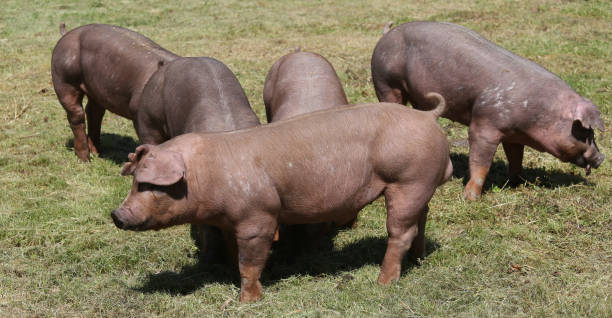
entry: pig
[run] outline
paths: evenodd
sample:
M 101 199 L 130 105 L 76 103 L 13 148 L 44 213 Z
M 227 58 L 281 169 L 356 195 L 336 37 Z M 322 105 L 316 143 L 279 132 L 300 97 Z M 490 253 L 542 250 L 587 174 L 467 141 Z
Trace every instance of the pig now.
M 179 135 L 192 132 L 213 132 L 228 131 L 253 127 L 260 124 L 237 78 L 228 67 L 218 60 L 207 57 L 185 57 L 176 59 L 160 67 L 149 79 L 142 92 L 135 122 L 136 130 L 141 143 L 146 144 L 160 144 Z M 223 256 L 223 236 L 219 229 L 208 225 L 193 225 L 192 230 L 201 254 L 200 260 L 206 263 L 222 263 L 226 260 Z
M 175 54 L 163 48 L 139 33 L 113 25 L 95 24 L 85 25 L 66 32 L 63 23 L 59 30 L 63 35 L 56 45 L 52 53 L 51 70 L 53 84 L 57 97 L 67 113 L 68 121 L 74 135 L 74 149 L 77 156 L 83 162 L 90 161 L 90 152 L 98 155 L 100 147 L 100 132 L 102 119 L 106 110 L 134 121 L 142 91 L 149 78 L 160 66 L 177 58 Z M 84 113 L 82 103 L 83 96 L 87 96 L 87 105 Z M 85 131 L 85 118 L 87 118 L 87 135 Z
M 317 53 L 304 52 L 298 47 L 295 52 L 283 56 L 272 66 L 265 80 L 263 96 L 268 123 L 282 120 L 306 113 L 347 105 L 348 101 L 339 78 L 330 62 Z M 304 250 L 304 243 L 312 242 L 325 233 L 329 233 L 333 228 L 334 224 L 318 224 L 316 225 L 300 225 L 284 226 L 280 228 L 284 238 L 289 237 L 290 250 Z M 356 220 L 352 220 L 348 226 L 356 228 Z M 310 237 L 304 239 L 305 235 Z
M 321 55 L 314 53 L 297 51 L 281 57 L 272 67 L 265 80 L 263 96 L 265 106 L 267 121 L 272 122 L 285 119 L 302 114 L 348 104 L 346 96 L 341 83 L 332 65 Z
M 328 222 L 343 223 L 354 218 L 363 207 L 381 195 L 385 197 L 387 209 L 387 228 L 389 240 L 377 283 L 385 285 L 400 278 L 402 258 L 408 250 L 414 257 L 423 257 L 425 249 L 424 231 L 429 202 L 437 187 L 449 179 L 452 174 L 448 143 L 442 130 L 434 120 L 441 112 L 440 108 L 429 112 L 413 110 L 397 104 L 380 103 L 356 105 L 316 112 L 253 128 L 223 133 L 192 133 L 181 135 L 159 145 L 141 145 L 131 154 L 120 174 L 133 176 L 133 185 L 122 205 L 110 213 L 114 223 L 120 229 L 137 231 L 156 230 L 184 223 L 213 225 L 232 235 L 234 246 L 231 253 L 237 261 L 241 279 L 240 301 L 244 302 L 260 300 L 262 289 L 259 279 L 268 257 L 278 224 L 302 224 Z M 445 107 L 442 98 L 438 107 Z
M 508 162 L 508 169 L 511 180 L 516 181 L 521 173 L 523 154 L 525 144 L 541 152 L 547 152 L 565 162 L 570 162 L 585 168 L 588 176 L 591 168 L 596 168 L 605 160 L 594 140 L 594 127 L 604 132 L 604 125 L 598 109 L 592 102 L 576 93 L 567 83 L 538 64 L 516 55 L 494 44 L 472 30 L 450 23 L 426 22 L 413 22 L 403 24 L 391 30 L 380 39 L 374 50 L 371 62 L 372 79 L 379 102 L 409 103 L 423 110 L 431 106 L 424 100 L 425 92 L 434 91 L 440 93 L 446 100 L 448 106 L 442 116 L 451 120 L 469 126 L 469 164 L 470 176 L 464 191 L 464 199 L 473 200 L 481 196 L 484 182 L 499 143 L 502 143 Z

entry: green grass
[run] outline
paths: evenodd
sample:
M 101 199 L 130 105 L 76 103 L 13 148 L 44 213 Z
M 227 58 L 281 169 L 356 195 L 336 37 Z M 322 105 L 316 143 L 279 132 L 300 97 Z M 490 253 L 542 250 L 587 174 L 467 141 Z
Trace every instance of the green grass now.
M 434 195 L 426 231 L 428 255 L 417 267 L 407 261 L 400 281 L 386 288 L 375 283 L 386 244 L 384 203 L 380 200 L 361 211 L 358 229 L 342 231 L 334 238 L 332 249 L 321 246 L 299 257 L 294 265 L 284 262 L 280 253 L 274 253 L 263 275 L 264 297 L 259 303 L 239 304 L 237 272 L 223 267 L 199 264 L 187 225 L 144 234 L 115 229 L 108 213 L 122 202 L 132 181 L 119 175 L 121 164 L 138 143 L 130 121 L 108 113 L 103 121 L 103 155 L 86 164 L 78 163 L 71 147 L 72 133 L 51 86 L 50 54 L 59 37 L 58 24 L 65 21 L 69 29 L 86 23 L 110 23 L 133 29 L 183 56 L 212 56 L 226 63 L 237 75 L 260 119 L 265 119 L 261 86 L 272 63 L 298 46 L 327 56 L 338 72 L 351 103 L 377 101 L 370 80 L 370 56 L 387 20 L 399 23 L 416 20 L 450 21 L 470 27 L 497 43 L 550 69 L 599 106 L 609 132 L 595 134 L 602 153 L 612 155 L 610 131 L 612 86 L 612 3 L 608 1 L 348 1 L 73 1 L 4 1 L 0 9 L 0 243 L 0 317 L 97 316 L 103 317 L 302 316 L 440 316 L 612 317 L 612 207 L 612 170 L 609 159 L 587 178 L 582 170 L 530 149 L 525 155 L 526 183 L 517 187 L 506 186 L 505 157 L 498 151 L 481 200 L 469 204 L 461 200 L 467 169 L 466 127 L 444 120 L 440 121 L 451 141 L 456 175 Z

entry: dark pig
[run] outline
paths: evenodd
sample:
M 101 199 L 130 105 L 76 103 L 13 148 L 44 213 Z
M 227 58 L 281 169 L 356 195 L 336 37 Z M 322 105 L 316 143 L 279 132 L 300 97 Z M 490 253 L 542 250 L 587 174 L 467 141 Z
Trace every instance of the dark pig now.
M 586 169 L 587 174 L 602 163 L 604 155 L 600 153 L 594 139 L 594 128 L 604 131 L 604 125 L 597 107 L 589 100 L 580 96 L 564 81 L 539 65 L 512 53 L 492 43 L 473 31 L 455 24 L 431 22 L 414 22 L 402 24 L 386 33 L 377 44 L 372 57 L 372 77 L 379 101 L 405 104 L 409 102 L 417 108 L 427 109 L 428 104 L 424 97 L 426 92 L 437 91 L 446 99 L 448 106 L 442 116 L 469 126 L 469 160 L 470 178 L 465 188 L 464 197 L 471 200 L 479 197 L 497 147 L 501 143 L 508 159 L 511 179 L 516 180 L 522 169 L 523 150 L 525 145 L 551 154 L 565 162 L 571 162 Z
M 263 96 L 266 111 L 267 121 L 272 122 L 311 112 L 348 104 L 346 96 L 341 83 L 332 65 L 321 55 L 308 52 L 294 52 L 280 58 L 272 67 L 265 80 Z
M 55 47 L 52 54 L 51 72 L 54 88 L 60 102 L 66 111 L 69 123 L 74 135 L 74 147 L 77 157 L 82 161 L 89 161 L 90 151 L 95 154 L 99 153 L 101 121 L 106 110 L 132 120 L 135 119 L 141 93 L 150 76 L 157 70 L 160 65 L 178 57 L 139 33 L 116 26 L 100 24 L 91 24 L 76 28 L 64 34 L 64 25 L 60 26 L 60 31 L 63 35 Z M 82 100 L 86 94 L 88 100 L 85 112 L 83 111 Z M 85 131 L 85 116 L 87 120 L 87 135 Z
M 142 93 L 136 121 L 136 130 L 142 144 L 159 144 L 181 134 L 192 132 L 221 132 L 253 127 L 261 124 L 253 111 L 239 81 L 230 69 L 220 61 L 207 57 L 188 57 L 177 59 L 162 66 L 151 76 Z
M 408 249 L 416 257 L 424 257 L 424 233 L 428 203 L 437 187 L 450 178 L 452 169 L 446 137 L 435 120 L 439 112 L 426 112 L 409 109 L 397 104 L 382 103 L 352 106 L 313 113 L 259 127 L 231 132 L 202 134 L 192 133 L 176 137 L 158 146 L 144 145 L 138 147 L 122 170 L 122 175 L 134 175 L 132 189 L 120 207 L 111 213 L 115 225 L 121 229 L 138 231 L 163 228 L 184 223 L 213 225 L 233 235 L 236 249 L 233 254 L 238 261 L 241 280 L 241 301 L 252 301 L 261 298 L 260 275 L 265 265 L 278 224 L 302 224 L 328 222 L 343 223 L 354 218 L 363 207 L 381 195 L 386 196 L 388 244 L 378 280 L 379 284 L 387 284 L 400 278 L 402 257 Z
M 237 78 L 228 67 L 216 59 L 205 57 L 188 57 L 176 59 L 162 66 L 153 74 L 142 92 L 135 125 L 141 144 L 159 144 L 179 135 L 192 132 L 214 132 L 229 131 L 253 127 L 260 124 Z M 205 225 L 193 225 L 192 232 L 200 250 L 201 260 L 206 263 L 215 262 L 223 262 L 223 234 L 216 228 Z

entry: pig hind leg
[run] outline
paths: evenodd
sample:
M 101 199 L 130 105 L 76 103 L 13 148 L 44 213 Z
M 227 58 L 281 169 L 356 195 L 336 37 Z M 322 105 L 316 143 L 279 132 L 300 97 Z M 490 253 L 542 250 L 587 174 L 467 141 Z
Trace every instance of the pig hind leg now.
M 507 158 L 508 162 L 508 171 L 511 183 L 516 183 L 520 181 L 519 177 L 522 171 L 522 163 L 524 151 L 524 145 L 514 143 L 502 142 L 503 148 Z
M 87 126 L 88 134 L 87 139 L 89 148 L 91 152 L 95 154 L 99 154 L 100 146 L 100 141 L 101 125 L 105 110 L 103 107 L 89 99 L 85 110 L 87 119 Z
M 481 195 L 485 180 L 488 173 L 495 153 L 501 138 L 501 133 L 496 129 L 491 127 L 479 125 L 477 121 L 472 121 L 469 130 L 469 166 L 470 178 L 464 190 L 464 198 L 467 200 L 475 200 Z
M 424 231 L 427 209 L 427 204 L 436 188 L 430 189 L 422 184 L 412 184 L 410 185 L 392 185 L 388 186 L 384 193 L 387 207 L 387 230 L 389 235 L 387 249 L 382 263 L 381 270 L 378 280 L 378 284 L 386 285 L 399 279 L 401 272 L 401 265 L 404 255 L 408 250 L 414 257 L 423 257 L 425 249 Z
M 84 94 L 81 90 L 67 83 L 62 82 L 57 84 L 54 80 L 54 85 L 56 93 L 61 104 L 64 108 L 67 114 L 67 118 L 74 135 L 74 149 L 77 156 L 81 161 L 89 161 L 89 149 L 87 140 L 87 136 L 85 132 L 85 115 L 83 110 L 82 101 Z
M 408 96 L 406 91 L 400 87 L 394 87 L 388 84 L 387 82 L 379 80 L 374 80 L 375 91 L 378 99 L 381 102 L 397 103 L 398 104 L 406 105 L 408 100 Z

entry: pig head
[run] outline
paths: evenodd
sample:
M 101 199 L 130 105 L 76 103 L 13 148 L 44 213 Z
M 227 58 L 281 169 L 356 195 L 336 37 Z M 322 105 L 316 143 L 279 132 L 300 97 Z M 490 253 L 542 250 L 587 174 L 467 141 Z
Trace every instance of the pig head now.
M 112 212 L 111 216 L 116 226 L 122 229 L 131 230 L 139 230 L 158 229 L 175 224 L 182 224 L 188 221 L 185 211 L 188 194 L 187 183 L 185 179 L 185 164 L 181 153 L 156 149 L 151 145 L 146 144 L 137 147 L 136 151 L 129 156 L 129 162 L 125 164 L 121 171 L 122 175 L 133 175 L 134 185 L 129 195 L 120 208 Z
M 455 24 L 431 22 L 412 22 L 403 24 L 387 32 L 379 41 L 372 56 L 372 76 L 378 100 L 405 104 L 409 101 L 415 108 L 430 109 L 430 104 L 424 97 L 426 92 L 435 91 L 444 96 L 448 105 L 442 116 L 469 126 L 469 160 L 470 178 L 464 190 L 464 198 L 471 200 L 479 197 L 498 145 L 502 144 L 509 163 L 508 168 L 511 179 L 516 181 L 522 170 L 524 146 L 547 152 L 565 162 L 570 162 L 585 168 L 588 175 L 591 168 L 597 168 L 604 159 L 595 142 L 594 129 L 605 130 L 598 108 L 593 103 L 577 94 L 567 83 L 538 64 L 516 55 L 492 43 L 473 31 Z

